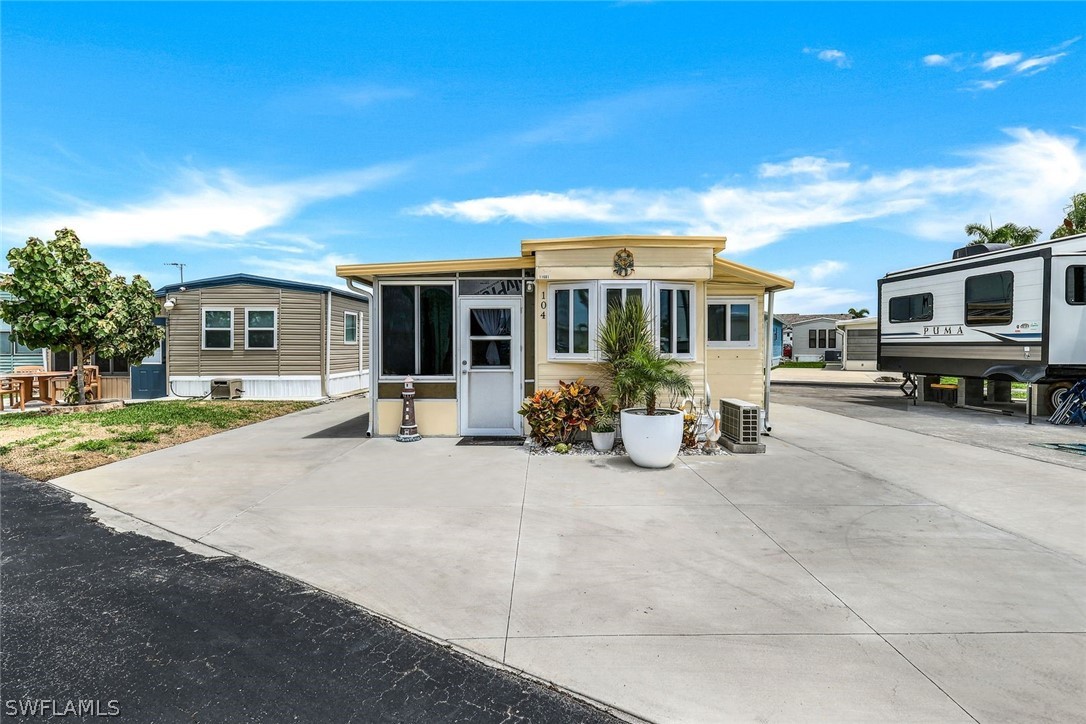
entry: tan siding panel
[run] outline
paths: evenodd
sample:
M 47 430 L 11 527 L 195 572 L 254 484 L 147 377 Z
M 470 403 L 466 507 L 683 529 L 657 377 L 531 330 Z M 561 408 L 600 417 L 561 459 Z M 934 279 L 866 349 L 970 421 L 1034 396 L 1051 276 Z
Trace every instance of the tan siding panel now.
M 100 379 L 100 399 L 127 399 L 131 397 L 131 385 L 129 376 L 102 376 Z
M 323 295 L 312 293 L 289 290 L 282 290 L 279 326 L 279 345 L 280 373 L 284 375 L 321 374 L 321 349 L 322 339 L 321 330 Z
M 331 370 L 332 374 L 358 370 L 365 367 L 360 367 L 360 355 L 366 354 L 365 315 L 365 309 L 367 305 L 359 301 L 333 295 L 332 300 L 331 337 Z M 348 310 L 359 315 L 359 342 L 354 344 L 344 343 L 345 314 Z

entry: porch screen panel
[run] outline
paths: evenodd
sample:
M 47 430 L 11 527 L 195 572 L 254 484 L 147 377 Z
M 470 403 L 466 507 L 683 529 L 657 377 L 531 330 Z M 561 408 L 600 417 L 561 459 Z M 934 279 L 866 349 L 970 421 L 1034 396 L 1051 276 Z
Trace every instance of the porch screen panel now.
M 382 285 L 381 290 L 381 371 L 383 375 L 405 376 L 415 374 L 415 286 Z
M 443 286 L 421 286 L 420 291 L 420 347 L 419 374 L 426 376 L 450 376 L 453 371 L 452 349 L 453 345 L 453 329 L 452 288 Z

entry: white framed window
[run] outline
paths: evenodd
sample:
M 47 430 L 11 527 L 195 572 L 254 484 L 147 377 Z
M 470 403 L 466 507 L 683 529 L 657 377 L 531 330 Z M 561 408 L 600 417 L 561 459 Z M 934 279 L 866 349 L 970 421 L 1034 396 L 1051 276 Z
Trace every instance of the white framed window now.
M 277 308 L 252 308 L 246 307 L 245 312 L 245 350 L 273 350 L 277 348 Z
M 710 297 L 707 302 L 707 317 L 706 322 L 707 344 L 708 348 L 757 348 L 757 300 L 752 297 Z
M 344 311 L 344 333 L 343 342 L 346 344 L 358 344 L 358 327 L 359 316 L 358 312 Z
M 649 297 L 649 284 L 645 282 L 604 282 L 600 284 L 599 305 L 599 319 L 602 320 L 606 318 L 607 313 L 611 306 L 617 304 L 623 306 L 631 299 L 639 300 L 646 310 L 651 310 L 651 301 Z
M 694 331 L 696 327 L 695 306 L 695 288 L 693 284 L 654 282 L 654 286 L 656 334 L 658 348 L 663 355 L 681 359 L 695 359 Z
M 596 285 L 591 282 L 554 284 L 548 287 L 548 308 L 543 311 L 547 314 L 548 344 L 548 360 L 591 360 L 595 346 L 594 338 L 597 327 L 597 314 L 595 301 Z
M 220 307 L 203 307 L 201 311 L 202 321 L 202 350 L 233 350 L 233 309 Z

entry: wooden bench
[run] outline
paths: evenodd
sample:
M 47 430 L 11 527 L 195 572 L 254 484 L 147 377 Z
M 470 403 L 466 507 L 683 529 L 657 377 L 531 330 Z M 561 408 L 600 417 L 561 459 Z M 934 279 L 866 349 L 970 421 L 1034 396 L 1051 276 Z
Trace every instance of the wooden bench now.
M 935 397 L 935 401 L 944 403 L 950 406 L 956 405 L 957 401 L 958 384 L 933 383 L 929 386 Z

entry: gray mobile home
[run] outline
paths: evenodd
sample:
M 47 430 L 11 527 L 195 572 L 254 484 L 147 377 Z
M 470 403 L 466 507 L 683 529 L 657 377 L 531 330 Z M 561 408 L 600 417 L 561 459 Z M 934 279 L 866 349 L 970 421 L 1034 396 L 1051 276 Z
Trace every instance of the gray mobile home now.
M 804 358 L 824 358 L 829 350 L 831 358 L 838 357 L 831 352 L 839 352 L 842 348 L 836 325 L 837 321 L 850 318 L 848 314 L 792 315 L 779 315 L 783 321 L 790 326 L 792 333 L 792 358 L 796 360 L 804 360 Z
M 163 367 L 163 384 L 170 394 L 192 397 L 208 395 L 213 379 L 240 379 L 244 397 L 266 399 L 317 399 L 369 390 L 369 305 L 366 297 L 348 291 L 325 286 L 239 274 L 164 286 L 158 291 L 167 330 L 164 353 L 157 359 L 148 358 L 140 368 L 145 377 L 154 378 L 157 363 Z M 137 384 L 134 378 L 134 390 L 155 385 Z

